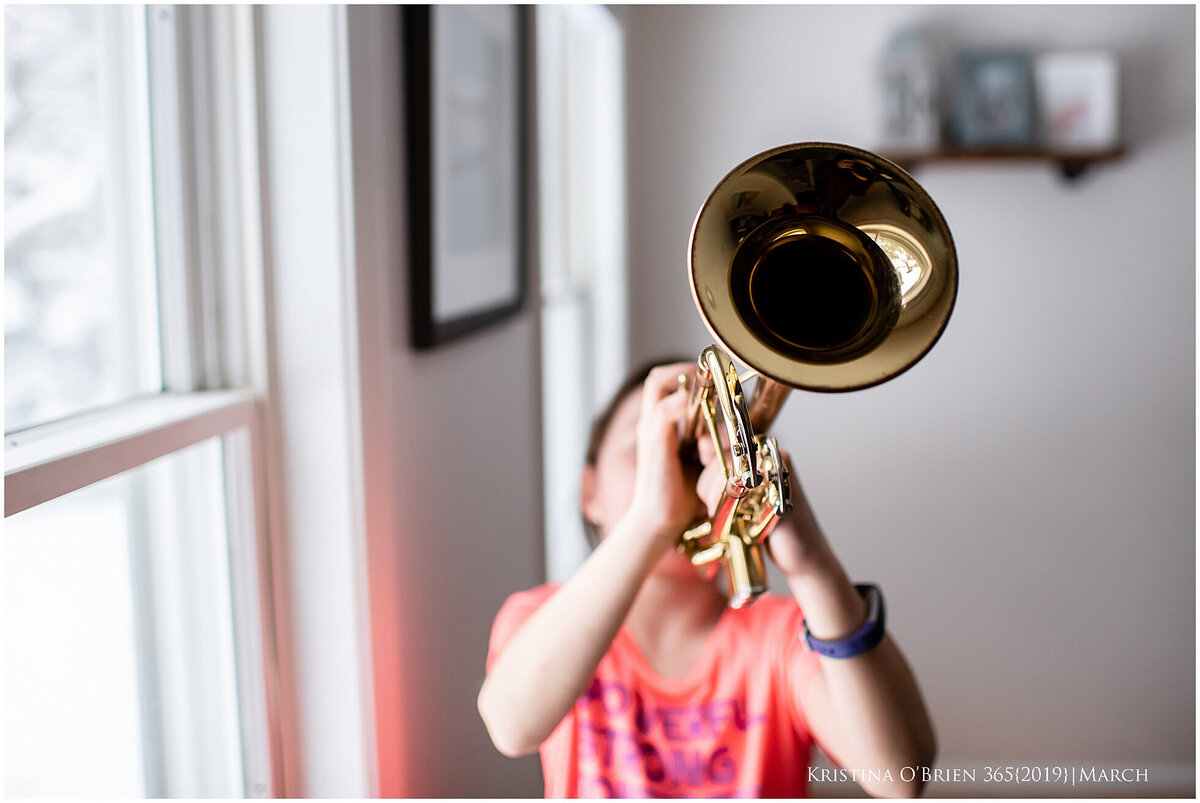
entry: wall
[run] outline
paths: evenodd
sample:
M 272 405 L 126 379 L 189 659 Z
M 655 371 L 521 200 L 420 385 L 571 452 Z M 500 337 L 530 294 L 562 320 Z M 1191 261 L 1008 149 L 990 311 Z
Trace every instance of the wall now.
M 534 796 L 542 790 L 537 759 L 505 759 L 492 747 L 475 708 L 492 620 L 508 593 L 537 584 L 543 577 L 539 359 L 536 305 L 530 301 L 519 315 L 483 333 L 422 353 L 408 346 L 407 243 L 399 10 L 394 7 L 355 7 L 348 14 L 353 167 L 363 414 L 366 503 L 381 796 L 429 797 Z
M 1103 6 L 824 6 L 628 8 L 632 362 L 659 353 L 698 351 L 708 340 L 687 290 L 684 255 L 692 218 L 723 173 L 756 152 L 785 142 L 823 139 L 873 146 L 877 141 L 874 63 L 895 28 L 923 21 L 949 44 L 1116 49 L 1122 61 L 1128 157 L 1068 184 L 1043 164 L 929 166 L 916 173 L 954 229 L 963 274 L 958 305 L 943 340 L 918 367 L 887 385 L 850 395 L 793 394 L 775 434 L 793 454 L 820 519 L 854 578 L 880 581 L 890 600 L 889 624 L 917 671 L 939 731 L 942 767 L 1072 761 L 1156 768 L 1159 791 L 1191 794 L 1194 778 L 1195 20 L 1193 7 Z

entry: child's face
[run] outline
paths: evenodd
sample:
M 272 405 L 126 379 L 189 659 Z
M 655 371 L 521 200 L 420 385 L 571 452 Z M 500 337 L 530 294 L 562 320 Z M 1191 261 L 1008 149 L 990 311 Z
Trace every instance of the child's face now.
M 615 412 L 598 451 L 595 466 L 586 468 L 592 479 L 585 481 L 584 512 L 588 519 L 598 525 L 602 538 L 626 512 L 633 500 L 637 462 L 637 426 L 640 414 L 642 392 L 640 388 L 625 396 Z M 673 549 L 663 555 L 653 572 L 692 577 L 711 577 L 710 571 L 698 572 L 687 557 Z M 712 442 L 704 434 L 698 441 L 701 458 L 708 463 L 713 453 Z
M 623 516 L 632 501 L 636 469 L 636 436 L 642 392 L 640 388 L 627 395 L 617 407 L 599 448 L 595 465 L 587 469 L 591 476 L 584 494 L 584 514 L 593 522 L 605 533 Z

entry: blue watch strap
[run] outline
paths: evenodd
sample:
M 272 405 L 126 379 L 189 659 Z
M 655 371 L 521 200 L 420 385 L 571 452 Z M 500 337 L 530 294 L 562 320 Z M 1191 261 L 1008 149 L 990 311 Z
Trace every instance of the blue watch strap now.
M 804 637 L 810 649 L 826 657 L 843 659 L 859 655 L 875 647 L 882 639 L 885 632 L 885 608 L 882 595 L 878 586 L 871 584 L 856 584 L 855 589 L 868 601 L 868 612 L 866 620 L 857 632 L 843 639 L 828 641 L 819 640 L 812 636 L 808 629 L 807 620 L 804 621 Z

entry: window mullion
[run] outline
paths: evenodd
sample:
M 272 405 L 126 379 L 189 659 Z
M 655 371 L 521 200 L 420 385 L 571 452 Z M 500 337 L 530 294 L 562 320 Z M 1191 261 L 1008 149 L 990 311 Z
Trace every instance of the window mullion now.
M 151 328 L 158 315 L 145 313 L 155 309 L 154 282 L 145 280 L 155 259 L 151 250 L 153 213 L 149 179 L 151 170 L 147 120 L 149 115 L 147 77 L 141 62 L 146 58 L 145 19 L 136 8 L 119 8 L 99 16 L 99 106 L 102 123 L 107 133 L 103 139 L 107 147 L 105 161 L 110 167 L 110 179 L 106 184 L 106 224 L 111 232 L 127 232 L 126 236 L 116 237 L 113 267 L 119 275 L 115 290 L 126 298 L 110 303 L 128 305 L 132 314 L 121 316 L 114 353 L 126 356 L 120 366 L 122 385 L 137 387 L 152 386 L 159 377 L 158 333 Z M 155 344 L 151 349 L 139 344 Z
M 164 390 L 184 392 L 215 386 L 210 380 L 205 311 L 212 306 L 205 296 L 202 210 L 205 205 L 203 171 L 197 170 L 198 145 L 206 141 L 197 131 L 195 109 L 197 92 L 204 85 L 194 74 L 194 36 L 198 15 L 181 6 L 152 6 L 147 8 L 147 33 L 156 231 Z
M 191 390 L 216 387 L 252 387 L 261 396 L 268 392 L 265 365 L 266 340 L 259 193 L 256 22 L 251 9 L 228 6 L 173 6 L 160 15 L 162 75 L 178 75 L 174 99 L 169 98 L 156 147 L 163 147 L 171 174 L 164 176 L 164 211 L 176 225 L 170 247 L 177 261 L 162 264 L 164 334 L 174 345 L 163 360 L 168 389 Z M 261 472 L 268 465 L 256 418 L 249 437 L 242 431 L 224 438 L 229 550 L 245 793 L 250 796 L 276 796 L 283 790 L 277 679 L 280 670 L 275 642 L 274 572 L 265 483 L 249 475 L 252 463 Z
M 212 8 L 204 6 L 176 6 L 176 13 L 186 20 L 180 32 L 187 39 L 185 64 L 181 74 L 191 80 L 190 91 L 181 96 L 190 101 L 181 119 L 187 123 L 186 130 L 190 137 L 190 149 L 184 153 L 185 168 L 191 171 L 193 191 L 193 215 L 187 222 L 195 233 L 195 261 L 190 267 L 190 285 L 197 317 L 191 334 L 195 341 L 193 348 L 198 360 L 195 375 L 199 389 L 225 386 L 218 338 L 220 326 L 218 284 L 221 262 L 221 243 L 225 235 L 221 225 L 218 170 L 221 163 L 214 136 L 220 103 L 213 93 L 214 44 Z
M 278 685 L 261 679 L 277 676 L 279 670 L 275 645 L 274 589 L 265 497 L 265 482 L 261 476 L 261 425 L 257 417 L 250 425 L 226 436 L 223 443 L 230 578 L 234 614 L 233 621 L 238 689 L 242 760 L 245 794 L 249 797 L 279 797 L 283 788 L 281 764 L 271 758 L 281 752 L 278 716 Z
M 158 798 L 167 796 L 167 774 L 164 753 L 163 719 L 161 714 L 162 684 L 158 634 L 161 624 L 154 593 L 156 574 L 149 535 L 152 531 L 147 514 L 150 494 L 145 473 L 135 472 L 124 491 L 129 497 L 125 507 L 131 514 L 128 545 L 134 638 L 138 678 L 137 682 L 145 790 L 147 798 Z

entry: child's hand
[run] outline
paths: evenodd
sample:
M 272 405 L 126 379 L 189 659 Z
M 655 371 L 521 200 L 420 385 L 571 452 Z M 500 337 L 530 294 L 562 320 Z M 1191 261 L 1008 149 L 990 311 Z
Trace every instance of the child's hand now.
M 797 473 L 787 452 L 780 452 L 789 474 L 790 492 L 793 507 L 792 512 L 786 517 L 780 518 L 777 526 L 766 542 L 767 551 L 786 577 L 794 578 L 825 570 L 833 558 L 831 551 L 805 495 Z
M 773 533 L 766 541 L 767 551 L 784 574 L 789 577 L 796 577 L 823 570 L 832 555 L 805 495 L 787 452 L 781 452 L 788 469 L 793 509 L 789 516 L 780 519 Z M 720 462 L 710 438 L 704 435 L 699 444 L 699 456 L 704 468 L 697 483 L 697 492 L 707 508 L 709 516 L 713 515 L 724 493 L 726 483 Z
M 688 477 L 679 455 L 680 447 L 678 429 L 686 414 L 688 393 L 678 380 L 680 375 L 693 376 L 696 366 L 688 362 L 656 367 L 650 372 L 643 386 L 640 413 L 637 426 L 637 456 L 634 491 L 629 513 L 672 546 L 686 528 L 702 517 L 703 507 L 695 491 L 695 476 Z

